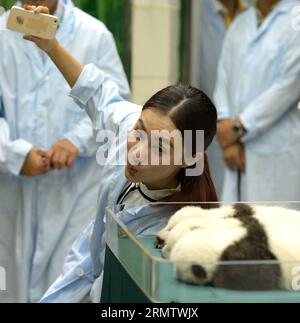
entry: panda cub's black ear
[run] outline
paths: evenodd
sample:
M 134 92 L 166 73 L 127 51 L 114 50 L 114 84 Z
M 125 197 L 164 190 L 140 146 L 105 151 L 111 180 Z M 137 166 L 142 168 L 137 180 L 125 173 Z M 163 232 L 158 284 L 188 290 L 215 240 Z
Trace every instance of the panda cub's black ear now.
M 205 268 L 200 265 L 192 265 L 191 269 L 193 274 L 198 278 L 202 280 L 206 280 L 207 278 L 207 273 L 205 269 Z
M 157 249 L 162 249 L 165 245 L 165 241 L 161 239 L 158 237 L 156 237 L 156 240 L 154 242 L 154 247 Z

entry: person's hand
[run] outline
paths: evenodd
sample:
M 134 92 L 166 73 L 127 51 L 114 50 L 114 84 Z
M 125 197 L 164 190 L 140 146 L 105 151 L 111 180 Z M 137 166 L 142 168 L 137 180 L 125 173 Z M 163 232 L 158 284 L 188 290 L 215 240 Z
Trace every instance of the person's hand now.
M 42 175 L 50 171 L 51 170 L 50 165 L 50 163 L 45 156 L 45 152 L 36 147 L 34 147 L 28 154 L 25 160 L 21 171 L 21 175 L 29 177 L 33 177 Z
M 237 168 L 242 172 L 244 173 L 246 168 L 245 150 L 244 145 L 240 144 L 242 143 L 238 143 L 228 147 L 223 150 L 223 156 L 225 163 L 229 169 L 232 169 Z
M 49 53 L 57 48 L 59 45 L 58 41 L 55 38 L 51 40 L 43 39 L 33 36 L 29 35 L 25 35 L 23 38 L 26 40 L 33 42 L 42 50 L 47 53 Z M 24 9 L 26 10 L 35 12 L 37 14 L 43 13 L 45 14 L 49 14 L 49 10 L 47 7 L 41 6 L 37 6 L 39 7 L 28 5 L 24 5 Z
M 220 144 L 223 149 L 224 149 L 238 142 L 240 138 L 238 137 L 237 133 L 235 133 L 233 129 L 234 125 L 232 121 L 228 119 L 224 120 L 222 120 L 218 122 L 218 126 L 217 137 Z
M 45 155 L 47 159 L 49 159 L 52 169 L 62 170 L 64 167 L 72 168 L 78 156 L 79 152 L 76 146 L 66 139 L 64 139 L 55 143 L 52 147 Z

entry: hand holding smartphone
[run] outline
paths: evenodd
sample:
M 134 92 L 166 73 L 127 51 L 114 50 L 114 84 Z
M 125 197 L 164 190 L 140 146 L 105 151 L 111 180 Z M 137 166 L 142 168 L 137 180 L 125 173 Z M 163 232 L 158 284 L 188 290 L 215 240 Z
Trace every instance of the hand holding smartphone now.
M 11 30 L 26 34 L 27 35 L 34 36 L 42 39 L 46 39 L 50 40 L 55 38 L 59 23 L 59 18 L 48 14 L 40 13 L 38 14 L 32 11 L 29 11 L 19 7 L 13 6 L 10 12 L 7 24 L 7 28 Z

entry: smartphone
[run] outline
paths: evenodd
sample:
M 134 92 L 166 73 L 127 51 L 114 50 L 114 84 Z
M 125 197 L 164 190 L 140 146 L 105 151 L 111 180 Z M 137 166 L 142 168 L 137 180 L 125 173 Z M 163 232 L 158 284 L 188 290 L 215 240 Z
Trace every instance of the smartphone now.
M 59 25 L 59 18 L 55 16 L 44 14 L 37 14 L 19 7 L 14 6 L 11 9 L 7 24 L 7 28 L 11 30 L 26 34 L 27 35 L 35 36 L 44 39 L 54 39 Z

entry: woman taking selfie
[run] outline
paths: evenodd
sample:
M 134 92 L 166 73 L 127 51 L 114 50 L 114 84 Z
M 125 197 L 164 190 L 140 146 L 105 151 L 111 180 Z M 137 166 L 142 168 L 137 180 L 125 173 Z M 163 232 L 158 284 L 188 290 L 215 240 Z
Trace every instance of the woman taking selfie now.
M 156 94 L 142 107 L 126 102 L 119 94 L 118 86 L 101 71 L 93 65 L 83 66 L 75 59 L 55 40 L 44 40 L 26 35 L 25 39 L 35 42 L 39 48 L 46 52 L 56 65 L 72 88 L 70 95 L 81 108 L 85 110 L 92 120 L 95 132 L 99 134 L 103 130 L 118 135 L 122 129 L 131 130 L 131 134 L 142 133 L 146 134 L 148 140 L 137 140 L 133 145 L 130 137 L 119 136 L 109 147 L 108 159 L 100 170 L 103 179 L 100 184 L 98 217 L 76 241 L 66 261 L 62 274 L 44 296 L 42 302 L 80 302 L 92 291 L 92 301 L 97 302 L 101 293 L 105 244 L 105 208 L 111 205 L 122 204 L 128 209 L 162 201 L 183 203 L 188 202 L 217 202 L 217 197 L 205 153 L 216 133 L 217 112 L 214 106 L 208 97 L 200 90 L 184 86 L 172 86 L 162 90 Z M 186 130 L 192 131 L 193 143 L 190 149 L 193 158 L 178 165 L 175 161 L 176 152 L 174 141 L 170 143 L 170 148 L 167 153 L 159 140 L 158 156 L 154 156 L 151 148 L 153 131 L 179 132 L 183 135 Z M 124 221 L 135 234 L 155 234 L 167 221 L 159 208 L 153 208 L 152 213 L 136 212 L 130 219 L 130 212 L 128 212 Z M 133 151 L 135 156 L 145 156 L 159 159 L 159 165 L 141 163 L 137 165 L 131 161 L 130 155 Z M 200 162 L 204 163 L 204 171 L 201 175 L 191 176 L 186 174 Z M 202 152 L 196 144 L 196 135 L 198 130 L 204 131 L 204 145 Z M 112 158 L 127 155 L 125 165 L 116 165 Z M 27 10 L 34 10 L 38 13 L 48 13 L 48 8 L 27 6 Z M 165 153 L 170 155 L 170 164 L 165 166 L 162 162 Z M 185 152 L 188 148 L 184 146 L 181 150 Z

